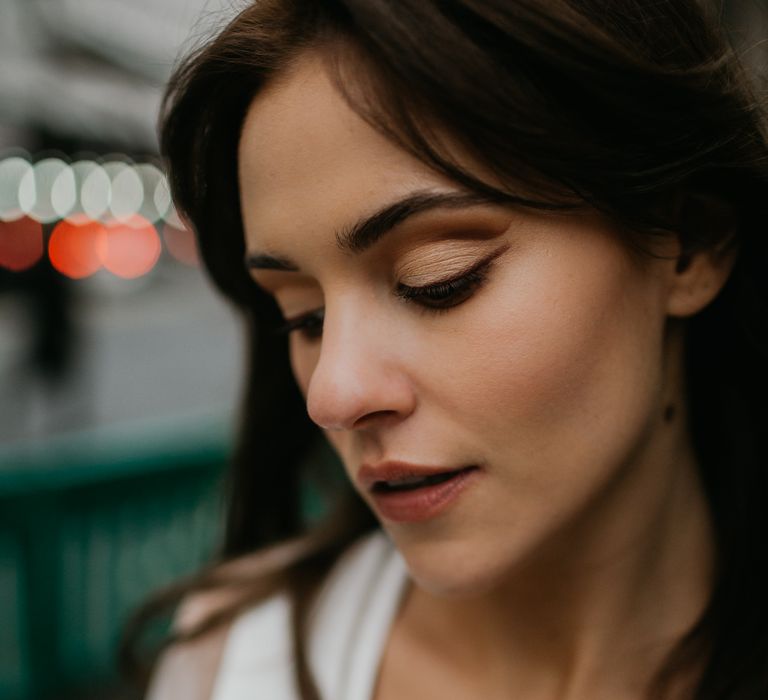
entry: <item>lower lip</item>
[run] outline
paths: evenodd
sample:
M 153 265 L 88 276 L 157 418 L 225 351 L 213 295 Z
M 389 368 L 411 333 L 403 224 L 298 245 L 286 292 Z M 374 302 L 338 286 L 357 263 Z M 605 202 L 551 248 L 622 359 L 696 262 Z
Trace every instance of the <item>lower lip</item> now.
M 385 492 L 372 492 L 371 496 L 378 512 L 384 517 L 392 521 L 401 522 L 419 522 L 435 517 L 443 512 L 452 505 L 463 491 L 474 482 L 475 478 L 479 475 L 479 468 L 474 468 L 459 473 L 448 481 L 418 488 L 413 490 Z

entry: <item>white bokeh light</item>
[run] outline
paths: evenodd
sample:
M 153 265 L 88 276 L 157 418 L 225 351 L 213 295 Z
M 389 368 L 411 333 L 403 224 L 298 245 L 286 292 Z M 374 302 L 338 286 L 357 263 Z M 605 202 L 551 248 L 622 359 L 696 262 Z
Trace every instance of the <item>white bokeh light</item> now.
M 85 159 L 76 161 L 69 166 L 73 176 L 75 191 L 75 201 L 72 207 L 64 218 L 72 222 L 79 223 L 88 215 L 83 204 L 83 196 L 84 184 L 91 173 L 100 166 L 92 160 Z
M 186 228 L 186 226 L 179 216 L 174 204 L 171 203 L 166 213 L 164 218 L 167 223 L 171 226 L 178 229 L 182 229 Z
M 70 166 L 59 158 L 46 158 L 35 163 L 30 171 L 26 172 L 23 177 L 19 189 L 19 202 L 22 208 L 29 216 L 42 223 L 49 223 L 58 219 L 59 215 L 54 207 L 52 196 L 54 184 L 61 173 Z
M 56 218 L 65 218 L 74 208 L 77 201 L 77 185 L 75 176 L 71 166 L 66 166 L 56 177 L 51 188 L 51 202 L 52 208 L 56 214 Z
M 142 163 L 133 167 L 142 182 L 143 190 L 143 197 L 141 206 L 138 212 L 143 218 L 151 222 L 155 222 L 161 218 L 167 208 L 167 204 L 161 212 L 158 207 L 158 199 L 156 195 L 157 189 L 161 182 L 164 182 L 164 176 L 158 167 L 150 163 Z M 162 199 L 159 203 L 162 205 Z
M 112 161 L 104 164 L 104 169 L 110 177 L 111 183 L 111 197 L 109 206 L 110 216 L 119 221 L 125 221 L 137 214 L 142 204 L 144 193 L 142 182 L 134 168 L 129 164 L 117 161 Z
M 167 178 L 163 175 L 162 179 L 156 185 L 153 199 L 159 218 L 165 219 L 171 206 L 171 196 Z
M 94 163 L 85 176 L 80 187 L 80 205 L 84 213 L 91 219 L 98 220 L 108 211 L 111 195 L 111 181 L 109 176 L 102 166 Z M 87 166 L 82 166 L 84 173 Z
M 32 170 L 32 164 L 24 158 L 18 157 L 11 157 L 0 160 L 0 220 L 11 221 L 21 218 L 25 212 L 20 203 L 20 186 L 26 174 Z
M 49 223 L 63 219 L 77 224 L 86 220 L 119 221 L 132 226 L 148 222 L 165 221 L 178 229 L 184 226 L 173 205 L 166 176 L 158 166 L 149 162 L 132 164 L 115 155 L 101 163 L 88 159 L 82 159 L 70 164 L 61 158 L 49 157 L 34 163 L 23 154 L 0 159 L 0 220 L 12 221 L 27 215 L 42 223 Z

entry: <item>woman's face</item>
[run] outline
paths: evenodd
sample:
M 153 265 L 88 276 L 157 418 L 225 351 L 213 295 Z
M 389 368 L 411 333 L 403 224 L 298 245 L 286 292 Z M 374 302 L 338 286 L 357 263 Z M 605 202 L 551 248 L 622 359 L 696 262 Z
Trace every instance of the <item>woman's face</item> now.
M 405 558 L 413 577 L 429 590 L 460 593 L 481 590 L 565 538 L 621 506 L 617 527 L 654 502 L 659 458 L 674 443 L 662 413 L 670 395 L 665 309 L 671 261 L 656 260 L 637 266 L 609 223 L 593 213 L 557 215 L 472 201 L 457 185 L 433 172 L 385 139 L 353 113 L 333 88 L 317 56 L 308 54 L 255 98 L 245 121 L 239 152 L 240 187 L 248 253 L 254 259 L 253 278 L 275 298 L 287 320 L 324 309 L 321 334 L 317 325 L 290 333 L 290 359 L 309 412 L 338 453 L 355 488 L 376 512 L 371 494 L 358 482 L 361 466 L 391 460 L 450 468 L 480 465 L 468 488 L 440 515 L 413 523 L 379 518 Z M 443 204 L 386 221 L 363 251 L 338 245 L 359 221 L 404 198 L 446 194 Z M 428 297 L 403 298 L 397 291 L 460 278 L 481 263 L 478 273 L 438 310 Z M 260 269 L 256 254 L 290 260 L 299 271 Z

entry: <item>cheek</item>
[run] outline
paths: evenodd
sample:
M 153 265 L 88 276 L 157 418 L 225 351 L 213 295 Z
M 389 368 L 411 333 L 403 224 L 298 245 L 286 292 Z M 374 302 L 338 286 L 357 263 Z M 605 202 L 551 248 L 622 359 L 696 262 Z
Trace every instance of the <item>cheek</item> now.
M 616 463 L 646 420 L 659 380 L 661 316 L 656 310 L 653 284 L 634 271 L 624 257 L 610 249 L 604 254 L 585 257 L 584 252 L 540 261 L 515 269 L 466 316 L 462 343 L 449 347 L 440 365 L 453 371 L 444 375 L 439 401 L 450 414 L 463 416 L 462 428 L 484 440 L 480 447 L 490 456 L 517 467 L 508 474 L 545 491 L 588 472 L 607 468 Z
M 403 536 L 411 572 L 425 588 L 443 592 L 481 589 L 503 574 L 510 562 L 520 562 L 573 523 L 618 482 L 647 434 L 661 384 L 661 352 L 664 316 L 658 284 L 634 271 L 623 257 L 610 250 L 590 256 L 583 251 L 563 250 L 562 260 L 533 256 L 523 265 L 517 265 L 461 318 L 456 317 L 453 340 L 438 345 L 431 367 L 429 405 L 438 408 L 446 444 L 459 446 L 461 455 L 480 455 L 487 463 L 487 488 L 479 489 L 440 547 Z M 445 561 L 462 561 L 462 567 L 446 568 Z

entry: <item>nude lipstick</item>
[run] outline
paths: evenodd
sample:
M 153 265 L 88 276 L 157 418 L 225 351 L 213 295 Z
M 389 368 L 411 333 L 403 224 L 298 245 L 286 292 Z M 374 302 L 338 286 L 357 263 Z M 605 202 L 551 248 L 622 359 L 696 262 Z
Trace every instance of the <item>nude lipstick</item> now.
M 357 480 L 370 495 L 377 512 L 387 519 L 397 522 L 420 522 L 434 517 L 446 511 L 477 478 L 481 470 L 475 465 L 457 468 L 445 467 L 431 467 L 400 462 L 386 462 L 375 466 L 363 465 L 358 474 Z

